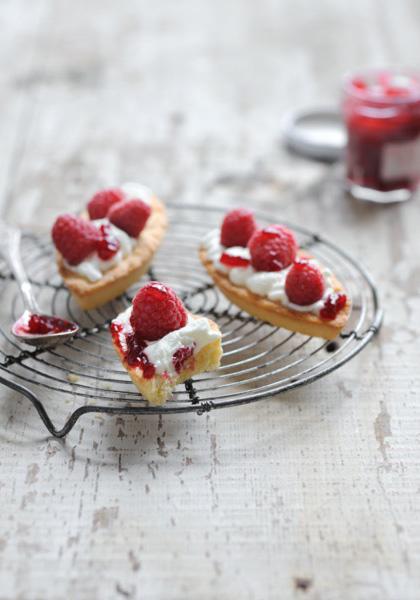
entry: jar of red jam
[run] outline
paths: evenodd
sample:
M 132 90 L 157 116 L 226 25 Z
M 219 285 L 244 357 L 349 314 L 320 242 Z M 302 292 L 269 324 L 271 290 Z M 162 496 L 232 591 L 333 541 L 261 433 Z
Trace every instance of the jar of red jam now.
M 362 200 L 378 202 L 396 202 L 409 199 L 418 185 L 420 178 L 420 74 L 387 70 L 373 70 L 347 77 L 344 84 L 343 112 L 348 134 L 348 140 L 346 154 L 348 189 L 353 196 Z

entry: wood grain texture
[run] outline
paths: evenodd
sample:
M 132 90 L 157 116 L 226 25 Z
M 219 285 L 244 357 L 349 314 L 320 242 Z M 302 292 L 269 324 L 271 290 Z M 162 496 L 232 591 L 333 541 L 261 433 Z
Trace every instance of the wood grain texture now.
M 164 199 L 202 203 L 249 201 L 325 234 L 362 260 L 380 284 L 387 316 L 380 337 L 352 362 L 322 381 L 264 402 L 199 417 L 193 415 L 140 418 L 84 418 L 64 442 L 47 438 L 38 417 L 22 398 L 4 389 L 0 390 L 0 598 L 29 600 L 94 599 L 204 599 L 413 600 L 419 598 L 420 520 L 419 502 L 420 388 L 418 226 L 419 202 L 379 209 L 358 204 L 342 196 L 337 171 L 288 156 L 279 146 L 281 118 L 290 107 L 329 103 L 337 97 L 340 74 L 360 64 L 415 63 L 420 19 L 420 6 L 415 0 L 387 3 L 371 0 L 193 1 L 92 0 L 88 2 L 3 0 L 0 5 L 1 140 L 0 188 L 4 217 L 24 227 L 46 228 L 63 209 L 76 209 L 98 186 L 136 178 L 148 184 Z

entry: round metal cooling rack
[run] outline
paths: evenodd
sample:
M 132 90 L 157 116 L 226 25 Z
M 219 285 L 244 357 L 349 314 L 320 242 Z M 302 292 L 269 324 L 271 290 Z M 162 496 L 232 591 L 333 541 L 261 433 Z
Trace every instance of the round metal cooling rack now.
M 10 306 L 10 312 L 3 315 L 0 324 L 0 382 L 21 393 L 32 402 L 52 436 L 63 437 L 70 431 L 80 416 L 86 413 L 133 414 L 173 413 L 194 411 L 199 414 L 213 409 L 249 403 L 311 382 L 335 370 L 361 351 L 379 329 L 382 319 L 377 290 L 371 278 L 361 266 L 340 248 L 303 228 L 288 224 L 295 231 L 301 246 L 309 250 L 325 265 L 331 267 L 345 286 L 352 299 L 352 312 L 346 330 L 333 342 L 290 332 L 256 320 L 229 303 L 213 284 L 198 259 L 198 247 L 206 232 L 220 224 L 225 208 L 184 205 L 168 205 L 170 227 L 147 278 L 160 280 L 174 287 L 189 310 L 214 318 L 222 329 L 224 354 L 221 366 L 216 372 L 201 374 L 176 389 L 172 399 L 161 407 L 149 407 L 138 393 L 116 356 L 110 341 L 108 326 L 112 318 L 128 306 L 138 286 L 105 306 L 91 311 L 81 311 L 68 293 L 56 271 L 53 251 L 48 237 L 24 236 L 22 251 L 24 263 L 37 290 L 40 303 L 45 311 L 78 322 L 81 327 L 80 333 L 72 341 L 49 350 L 31 349 L 18 343 L 10 334 L 10 326 L 23 310 L 16 285 L 4 262 L 0 261 L 1 301 L 3 306 Z M 65 426 L 57 430 L 49 415 L 50 407 L 61 414 Z M 256 213 L 259 224 L 267 224 L 273 221 L 273 217 Z

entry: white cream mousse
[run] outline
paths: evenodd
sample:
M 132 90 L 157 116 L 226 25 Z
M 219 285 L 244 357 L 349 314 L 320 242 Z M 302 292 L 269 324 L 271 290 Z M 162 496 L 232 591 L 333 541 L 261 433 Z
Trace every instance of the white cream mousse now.
M 211 231 L 205 236 L 202 246 L 206 251 L 208 260 L 212 262 L 216 270 L 227 275 L 234 285 L 245 287 L 255 294 L 269 299 L 295 311 L 305 313 L 309 312 L 318 316 L 327 299 L 334 291 L 332 284 L 332 273 L 328 268 L 321 266 L 315 258 L 308 261 L 320 270 L 324 278 L 324 293 L 321 299 L 311 305 L 298 305 L 290 301 L 285 290 L 285 280 L 292 265 L 280 271 L 257 271 L 250 265 L 230 267 L 220 261 L 222 254 L 243 259 L 250 261 L 250 253 L 248 248 L 240 247 L 232 247 L 226 248 L 220 244 L 220 231 L 216 229 Z
M 174 363 L 174 356 L 177 351 L 182 348 L 191 348 L 194 354 L 198 353 L 200 350 L 215 340 L 221 338 L 221 334 L 219 330 L 212 329 L 207 318 L 198 316 L 193 316 L 189 314 L 187 322 L 185 326 L 169 333 L 158 340 L 147 342 L 145 347 L 142 351 L 153 366 L 158 374 L 173 377 L 177 374 Z M 120 327 L 118 330 L 118 340 L 121 348 L 124 353 L 128 351 L 127 336 L 133 335 L 133 329 L 130 320 L 132 307 L 128 307 L 125 311 L 121 313 L 113 320 L 113 324 Z
M 146 203 L 146 204 L 151 205 L 153 197 L 155 196 L 153 192 L 150 188 L 139 183 L 133 182 L 126 182 L 118 188 L 123 192 L 124 196 L 124 200 L 128 201 L 134 199 L 139 199 Z

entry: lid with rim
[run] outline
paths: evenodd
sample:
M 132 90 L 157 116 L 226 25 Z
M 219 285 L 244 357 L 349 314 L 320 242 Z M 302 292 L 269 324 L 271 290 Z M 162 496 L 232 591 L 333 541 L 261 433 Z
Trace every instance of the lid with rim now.
M 285 142 L 288 148 L 300 155 L 311 159 L 327 161 L 336 161 L 342 156 L 347 140 L 345 127 L 340 112 L 334 109 L 323 109 L 321 108 L 298 111 L 294 111 L 288 114 L 285 120 L 283 133 Z

